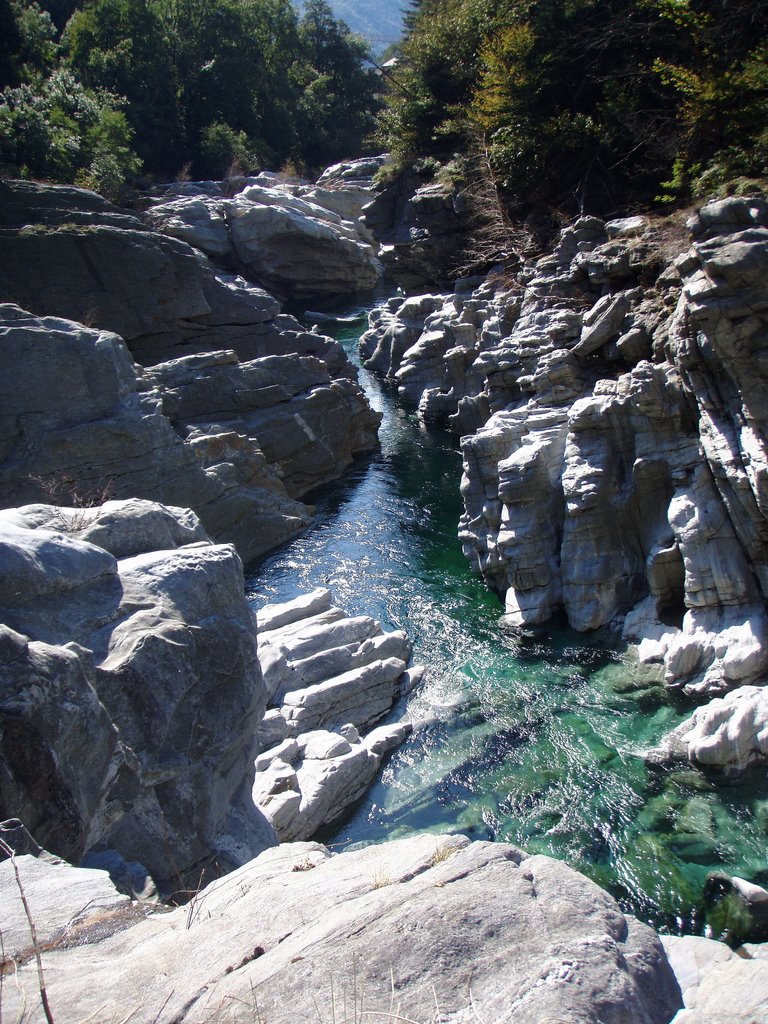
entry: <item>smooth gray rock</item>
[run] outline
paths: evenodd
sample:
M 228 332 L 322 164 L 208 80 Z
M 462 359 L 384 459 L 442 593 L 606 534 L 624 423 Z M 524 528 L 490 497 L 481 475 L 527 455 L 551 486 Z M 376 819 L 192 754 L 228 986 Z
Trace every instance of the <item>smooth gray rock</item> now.
M 716 965 L 730 961 L 735 955 L 731 948 L 724 943 L 699 936 L 678 936 L 660 935 L 665 954 L 674 972 L 680 987 L 685 1008 L 695 1005 L 696 994 L 701 981 Z
M 223 265 L 236 268 L 283 298 L 297 299 L 349 293 L 372 288 L 381 272 L 368 232 L 357 222 L 364 203 L 371 198 L 367 189 L 342 183 L 333 189 L 292 184 L 265 178 L 251 181 L 233 197 L 194 195 L 157 203 L 147 211 L 146 220 L 160 231 L 190 244 Z
M 220 836 L 229 836 L 232 815 L 239 816 L 246 860 L 269 841 L 270 830 L 259 826 L 263 819 L 248 802 L 258 730 L 266 699 L 258 662 L 255 618 L 244 596 L 242 564 L 233 548 L 202 540 L 184 545 L 189 531 L 200 537 L 202 528 L 182 510 L 175 532 L 167 527 L 173 508 L 134 504 L 142 520 L 165 524 L 160 536 L 166 543 L 174 533 L 179 547 L 151 550 L 149 534 L 143 551 L 119 560 L 92 542 L 39 525 L 49 519 L 41 508 L 23 509 L 0 516 L 0 615 L 3 656 L 2 730 L 3 768 L 0 774 L 0 818 L 19 817 L 51 852 L 76 860 L 93 848 L 114 848 L 128 860 L 139 860 L 164 889 L 186 883 L 216 857 Z M 95 522 L 115 523 L 115 506 L 93 512 Z M 123 523 L 122 536 L 131 538 Z
M 288 1015 L 293 1021 L 324 1019 L 344 1005 L 419 1021 L 433 1019 L 437 1003 L 442 1020 L 458 1022 L 477 1020 L 534 1024 L 553 1018 L 588 1024 L 666 1024 L 681 1004 L 680 991 L 654 932 L 623 914 L 611 897 L 561 863 L 502 844 L 469 843 L 464 837 L 419 836 L 333 857 L 317 844 L 282 845 L 206 888 L 186 907 L 147 920 L 98 942 L 46 954 L 48 992 L 53 1011 L 62 1019 L 120 1019 L 131 1011 L 136 1024 L 180 1022 L 269 1020 Z M 4 1010 L 13 1015 L 25 995 L 32 1024 L 40 1018 L 33 965 L 21 966 L 17 986 L 5 986 Z
M 716 698 L 694 711 L 692 715 L 663 739 L 656 756 L 687 759 L 695 764 L 721 770 L 728 775 L 738 775 L 748 767 L 764 762 L 768 757 L 768 688 L 761 686 L 742 686 L 720 698 Z
M 363 736 L 359 735 L 390 711 L 399 697 L 419 681 L 424 668 L 405 673 L 412 646 L 403 631 L 383 632 L 378 622 L 367 616 L 349 617 L 331 604 L 331 592 L 322 588 L 284 603 L 265 606 L 257 615 L 260 624 L 259 657 L 269 702 L 280 706 L 269 710 L 258 730 L 263 751 L 256 760 L 252 799 L 271 821 L 281 841 L 312 838 L 319 829 L 340 820 L 359 799 L 374 780 L 383 756 L 411 733 L 409 722 L 384 725 Z
M 339 476 L 351 463 L 355 455 L 375 448 L 381 415 L 373 412 L 357 383 L 345 376 L 332 378 L 327 363 L 313 355 L 274 355 L 242 362 L 226 351 L 169 361 L 146 372 L 146 378 L 160 396 L 162 409 L 180 435 L 194 442 L 227 431 L 243 433 L 262 456 L 271 471 L 293 499 Z
M 40 501 L 56 506 L 54 528 L 79 535 L 93 525 L 93 511 L 75 506 L 100 506 L 108 499 L 142 498 L 194 509 L 213 538 L 235 542 L 244 558 L 250 559 L 301 530 L 311 519 L 307 507 L 291 499 L 253 440 L 236 431 L 237 423 L 183 440 L 161 410 L 160 396 L 152 392 L 118 336 L 52 317 L 38 318 L 14 306 L 0 306 L 0 504 L 11 507 Z M 349 424 L 348 407 L 340 401 L 344 422 Z M 340 457 L 349 457 L 348 443 Z
M 215 539 L 235 542 L 246 561 L 293 536 L 311 521 L 311 509 L 295 500 L 306 491 L 339 476 L 359 453 L 375 448 L 380 415 L 372 412 L 338 343 L 320 336 L 283 331 L 283 353 L 241 363 L 232 350 L 185 357 L 142 371 L 133 363 L 121 338 L 60 319 L 35 317 L 14 306 L 0 306 L 0 493 L 0 503 L 10 506 L 41 500 L 61 508 L 56 527 L 81 534 L 92 514 L 70 507 L 100 505 L 109 498 L 144 498 L 192 507 Z M 138 524 L 133 510 L 125 522 Z M 135 530 L 151 529 L 148 521 Z
M 328 610 L 331 605 L 331 592 L 326 588 L 319 588 L 309 593 L 302 595 L 290 601 L 265 606 L 258 611 L 259 635 L 264 640 L 264 633 L 276 630 Z
M 362 240 L 355 227 L 328 209 L 300 198 L 288 196 L 276 190 L 251 185 L 227 205 L 226 214 L 234 252 L 238 261 L 247 269 L 248 274 L 282 297 L 303 298 L 351 293 L 373 287 L 381 274 L 381 267 L 370 245 Z
M 671 1024 L 761 1024 L 765 1019 L 765 1008 L 768 1003 L 768 961 L 761 959 L 744 959 L 738 956 L 733 956 L 722 962 L 717 962 L 702 971 L 698 986 L 687 992 L 686 1006 L 672 1018 Z
M 129 898 L 116 890 L 106 871 L 93 868 L 77 868 L 63 862 L 53 862 L 26 855 L 14 858 L 16 871 L 10 858 L 0 861 L 0 905 L 3 909 L 3 959 L 21 964 L 32 962 L 34 949 L 29 920 L 20 895 L 22 889 L 30 911 L 38 945 L 43 951 L 54 945 L 64 948 L 78 944 L 90 932 L 93 937 L 100 932 L 103 937 L 123 928 L 132 926 L 145 916 Z

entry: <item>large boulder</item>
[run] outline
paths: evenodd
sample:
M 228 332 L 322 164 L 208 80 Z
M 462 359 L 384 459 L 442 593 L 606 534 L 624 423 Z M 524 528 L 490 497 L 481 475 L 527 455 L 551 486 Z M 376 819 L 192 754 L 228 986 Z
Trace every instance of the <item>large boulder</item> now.
M 232 198 L 197 196 L 177 198 L 156 204 L 147 211 L 146 218 L 157 229 L 200 249 L 218 263 L 237 269 L 281 298 L 302 299 L 349 294 L 370 289 L 376 284 L 381 272 L 369 235 L 356 223 L 365 200 L 370 197 L 365 189 L 327 189 L 271 182 L 249 184 Z
M 695 710 L 692 715 L 665 737 L 659 749 L 653 752 L 653 759 L 672 760 L 689 760 L 696 765 L 721 772 L 728 776 L 737 776 L 749 767 L 768 761 L 768 689 L 764 686 L 742 686 L 720 698 L 713 699 L 706 705 Z
M 662 940 L 666 954 L 678 980 L 683 996 L 684 1006 L 673 1018 L 671 1024 L 760 1024 L 765 1017 L 765 1007 L 768 1003 L 768 946 L 753 944 L 741 947 L 735 952 L 723 943 L 697 936 L 665 936 Z
M 203 243 L 198 231 L 176 230 L 177 237 L 150 229 L 137 218 L 116 209 L 86 190 L 7 181 L 0 183 L 0 206 L 4 210 L 0 251 L 0 301 L 13 302 L 37 314 L 64 317 L 114 332 L 124 338 L 136 360 L 146 366 L 179 356 L 224 348 L 233 349 L 245 359 L 294 350 L 289 343 L 307 334 L 295 319 L 280 313 L 279 301 L 255 284 L 217 269 L 185 239 Z M 328 222 L 343 224 L 339 216 L 316 205 L 320 220 L 285 209 L 289 224 L 276 224 L 272 241 L 264 239 L 265 260 L 285 261 L 286 282 L 294 272 L 306 291 L 317 276 L 320 295 L 329 291 L 322 283 L 326 276 L 340 292 L 373 286 L 379 270 L 369 245 L 358 239 L 353 225 L 338 233 Z M 204 220 L 203 234 L 216 237 L 217 200 L 195 199 L 189 209 L 183 204 L 160 221 L 166 226 Z M 240 200 L 238 239 L 243 252 L 261 245 L 249 226 L 248 211 L 265 211 L 254 217 L 284 217 L 280 207 Z M 212 252 L 217 245 L 205 243 L 204 248 Z
M 326 362 L 314 355 L 286 354 L 240 362 L 232 352 L 217 352 L 202 356 L 192 356 L 164 363 L 147 370 L 145 377 L 161 398 L 161 407 L 177 431 L 199 448 L 205 437 L 231 431 L 246 435 L 256 446 L 290 495 L 295 498 L 340 475 L 351 463 L 354 456 L 377 446 L 377 428 L 381 417 L 371 409 L 358 384 L 344 375 L 332 377 Z M 335 352 L 329 343 L 329 361 Z M 345 358 L 341 371 L 349 368 Z
M 217 857 L 236 864 L 275 840 L 250 800 L 257 732 L 266 697 L 258 661 L 255 618 L 245 598 L 242 565 L 232 546 L 212 545 L 190 512 L 135 501 L 91 510 L 77 532 L 61 526 L 62 510 L 37 506 L 0 513 L 0 615 L 2 648 L 2 772 L 0 776 L 0 818 L 21 818 L 50 851 L 76 861 L 93 848 L 114 848 L 128 859 L 141 861 L 164 888 L 182 886 Z M 129 525 L 124 519 L 138 513 L 140 522 Z M 245 856 L 232 855 L 236 844 Z
M 48 999 L 56 1019 L 121 1019 L 130 1013 L 136 1024 L 202 1021 L 311 1020 L 354 1016 L 463 1022 L 477 1020 L 529 1024 L 555 1019 L 583 1024 L 666 1024 L 682 1004 L 679 987 L 653 930 L 624 914 L 610 896 L 561 863 L 502 844 L 470 843 L 463 837 L 419 836 L 332 857 L 316 844 L 290 844 L 270 851 L 199 893 L 188 906 L 111 933 L 85 931 L 79 946 L 67 944 L 67 910 L 63 910 L 59 937 L 44 954 Z M 17 966 L 15 984 L 4 988 L 4 1010 L 13 1015 L 24 1005 L 31 1023 L 42 1019 L 35 966 L 27 960 Z

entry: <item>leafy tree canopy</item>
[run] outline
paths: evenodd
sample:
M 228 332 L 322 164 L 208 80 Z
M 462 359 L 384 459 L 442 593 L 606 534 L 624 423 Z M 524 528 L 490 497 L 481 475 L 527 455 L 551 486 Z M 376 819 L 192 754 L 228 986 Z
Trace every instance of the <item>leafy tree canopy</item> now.
M 460 0 L 412 0 L 406 19 L 407 30 L 380 123 L 381 140 L 404 159 L 426 154 L 444 158 L 458 151 L 482 150 L 510 203 L 614 209 L 658 197 L 683 199 L 714 177 L 767 174 L 768 142 L 765 128 L 768 105 L 768 0 Z
M 60 180 L 114 181 L 139 169 L 168 178 L 188 166 L 193 174 L 221 176 L 232 168 L 246 170 L 265 164 L 277 167 L 288 161 L 307 171 L 361 152 L 372 126 L 379 80 L 366 65 L 366 45 L 333 16 L 325 0 L 310 0 L 301 19 L 289 0 L 50 0 L 46 3 L 0 0 L 0 89 L 0 163 L 7 172 Z M 77 110 L 61 102 L 61 83 L 67 81 Z

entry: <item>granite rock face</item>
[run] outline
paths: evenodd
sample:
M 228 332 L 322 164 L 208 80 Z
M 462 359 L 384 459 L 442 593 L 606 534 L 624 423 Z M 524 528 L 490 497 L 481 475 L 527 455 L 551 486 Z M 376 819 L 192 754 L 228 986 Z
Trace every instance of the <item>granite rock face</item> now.
M 257 759 L 253 799 L 273 824 L 281 841 L 312 838 L 321 826 L 331 825 L 355 804 L 375 778 L 384 755 L 403 741 L 411 731 L 410 723 L 393 723 L 369 731 L 420 678 L 424 668 L 405 669 L 411 654 L 411 643 L 402 631 L 384 633 L 378 623 L 368 616 L 349 617 L 333 605 L 329 590 L 319 589 L 289 602 L 265 606 L 259 613 L 259 654 L 270 707 L 262 723 L 259 736 L 263 752 Z
M 329 177 L 324 180 L 329 187 L 282 183 L 274 180 L 254 181 L 230 198 L 196 195 L 164 200 L 151 207 L 145 215 L 148 222 L 163 233 L 181 239 L 210 256 L 213 261 L 235 269 L 283 299 L 304 299 L 348 294 L 373 288 L 383 270 L 377 259 L 370 233 L 359 220 L 362 208 L 372 198 L 368 188 Z
M 136 362 L 149 366 L 175 357 L 225 348 L 234 350 L 243 359 L 288 353 L 321 344 L 292 317 L 281 313 L 279 301 L 261 287 L 227 271 L 216 268 L 191 242 L 211 252 L 222 232 L 214 205 L 221 200 L 192 197 L 173 215 L 178 223 L 194 222 L 194 231 L 176 231 L 177 237 L 151 229 L 137 217 L 119 210 L 87 190 L 9 181 L 0 182 L 0 204 L 2 211 L 0 256 L 0 302 L 13 302 L 37 314 L 67 318 L 119 334 L 125 340 Z M 310 282 L 313 274 L 335 273 L 339 279 L 364 274 L 353 288 L 372 286 L 378 274 L 369 244 L 340 236 L 333 261 L 324 250 L 330 243 L 307 236 L 308 241 L 296 244 L 287 228 L 286 246 L 292 252 L 303 243 L 303 265 L 287 268 Z M 315 225 L 316 233 L 337 235 L 323 222 L 290 211 L 288 219 Z M 280 211 L 278 207 L 242 200 L 242 210 L 264 210 L 268 218 Z M 246 246 L 249 235 L 244 221 L 241 233 Z M 323 215 L 340 221 L 339 215 L 326 210 Z M 275 247 L 283 236 L 276 228 Z
M 379 415 L 372 412 L 338 343 L 314 334 L 291 353 L 284 338 L 284 353 L 241 362 L 232 350 L 181 358 L 141 371 L 118 336 L 52 317 L 39 318 L 10 305 L 0 309 L 0 505 L 11 506 L 37 501 L 52 501 L 63 506 L 136 496 L 192 507 L 214 539 L 234 542 L 246 561 L 288 539 L 309 524 L 312 510 L 297 499 L 311 488 L 341 475 L 356 454 L 376 447 Z
M 672 266 L 664 226 L 644 219 L 607 223 L 584 216 L 563 232 L 553 252 L 524 267 L 515 284 L 492 279 L 450 294 L 393 300 L 374 313 L 360 349 L 366 365 L 394 381 L 402 397 L 425 418 L 441 421 L 463 436 L 465 510 L 459 529 L 465 552 L 473 566 L 505 599 L 507 621 L 517 627 L 545 621 L 559 608 L 577 630 L 623 623 L 626 638 L 639 643 L 640 660 L 656 667 L 668 684 L 712 695 L 764 678 L 768 667 L 765 566 L 766 407 L 762 355 L 768 336 L 768 300 L 764 284 L 768 263 L 768 208 L 764 202 L 738 199 L 709 205 L 692 220 L 695 247 Z
M 665 737 L 661 750 L 655 752 L 654 757 L 673 760 L 686 759 L 699 766 L 717 769 L 730 776 L 737 775 L 751 766 L 768 760 L 768 688 L 761 686 L 742 686 L 720 698 L 716 698 L 694 711 L 693 715 Z
M 160 397 L 134 364 L 121 338 L 52 317 L 38 318 L 10 305 L 0 307 L 0 347 L 3 369 L 0 385 L 2 447 L 0 451 L 0 505 L 13 506 L 36 501 L 53 502 L 62 509 L 77 503 L 98 504 L 108 497 L 125 498 L 135 496 L 194 508 L 213 537 L 234 542 L 246 560 L 296 533 L 309 522 L 309 509 L 291 498 L 255 442 L 231 422 L 184 441 L 162 412 Z M 81 510 L 63 513 L 69 520 L 88 515 Z
M 164 888 L 176 887 L 217 856 L 229 856 L 232 815 L 238 819 L 238 841 L 249 857 L 275 840 L 273 832 L 249 801 L 258 731 L 266 697 L 258 661 L 255 618 L 244 596 L 242 565 L 232 546 L 211 544 L 190 512 L 137 500 L 87 510 L 87 520 L 65 518 L 78 511 L 37 505 L 0 513 L 0 613 L 3 658 L 1 818 L 21 818 L 46 849 L 76 861 L 93 848 L 114 848 L 128 859 L 139 860 Z
M 466 239 L 468 226 L 466 198 L 460 190 L 432 182 L 413 169 L 397 175 L 388 183 L 376 187 L 373 197 L 362 213 L 363 222 L 381 247 L 378 254 L 387 274 L 409 293 L 428 288 L 444 288 L 457 277 L 454 268 Z
M 294 1021 L 329 1019 L 341 1006 L 389 1018 L 394 1014 L 418 1021 L 434 1020 L 436 999 L 442 1020 L 460 1022 L 475 1020 L 531 1024 L 554 1018 L 588 1024 L 666 1024 L 681 1004 L 680 991 L 656 934 L 622 912 L 612 898 L 563 864 L 502 844 L 470 843 L 463 837 L 419 836 L 332 857 L 318 844 L 287 844 L 271 850 L 200 892 L 189 906 L 139 922 L 94 941 L 87 932 L 81 944 L 67 948 L 69 911 L 62 909 L 58 942 L 44 955 L 49 1002 L 60 1019 L 119 1019 L 130 1011 L 137 1024 L 210 1021 L 249 1022 L 287 1017 Z M 17 984 L 4 989 L 4 1010 L 14 1015 L 25 996 L 30 1022 L 41 1020 L 33 962 L 17 967 Z

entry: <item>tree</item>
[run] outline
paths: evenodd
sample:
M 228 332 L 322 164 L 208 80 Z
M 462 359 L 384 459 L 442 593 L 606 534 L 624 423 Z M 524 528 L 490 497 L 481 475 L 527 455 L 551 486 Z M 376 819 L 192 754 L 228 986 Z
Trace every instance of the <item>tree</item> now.
M 146 0 L 92 0 L 86 7 L 76 12 L 68 23 L 62 39 L 68 65 L 87 87 L 106 91 L 125 97 L 125 115 L 134 135 L 137 151 L 148 170 L 169 175 L 179 168 L 186 157 L 172 67 L 171 53 L 158 16 Z
M 336 20 L 326 0 L 309 0 L 299 26 L 299 43 L 301 48 L 302 64 L 297 70 L 296 78 L 301 90 L 298 109 L 299 154 L 303 163 L 311 168 L 319 168 L 341 157 L 359 154 L 374 126 L 373 116 L 379 84 L 373 66 L 363 67 L 369 53 L 364 39 L 352 34 L 344 23 Z
M 765 173 L 767 88 L 766 55 L 768 0 L 750 4 L 739 0 L 581 0 L 420 0 L 409 15 L 410 34 L 404 40 L 380 125 L 381 139 L 405 159 L 420 153 L 447 159 L 456 151 L 470 151 L 479 136 L 495 176 L 510 204 L 610 211 L 651 201 L 674 167 L 671 193 L 684 199 L 686 184 L 715 166 L 719 173 Z
M 13 174 L 64 182 L 76 180 L 114 196 L 127 175 L 138 172 L 139 162 L 131 147 L 132 133 L 123 113 L 119 109 L 120 98 L 106 92 L 86 89 L 67 69 L 57 69 L 47 78 L 32 85 L 27 83 L 4 90 L 0 97 L 0 164 Z

